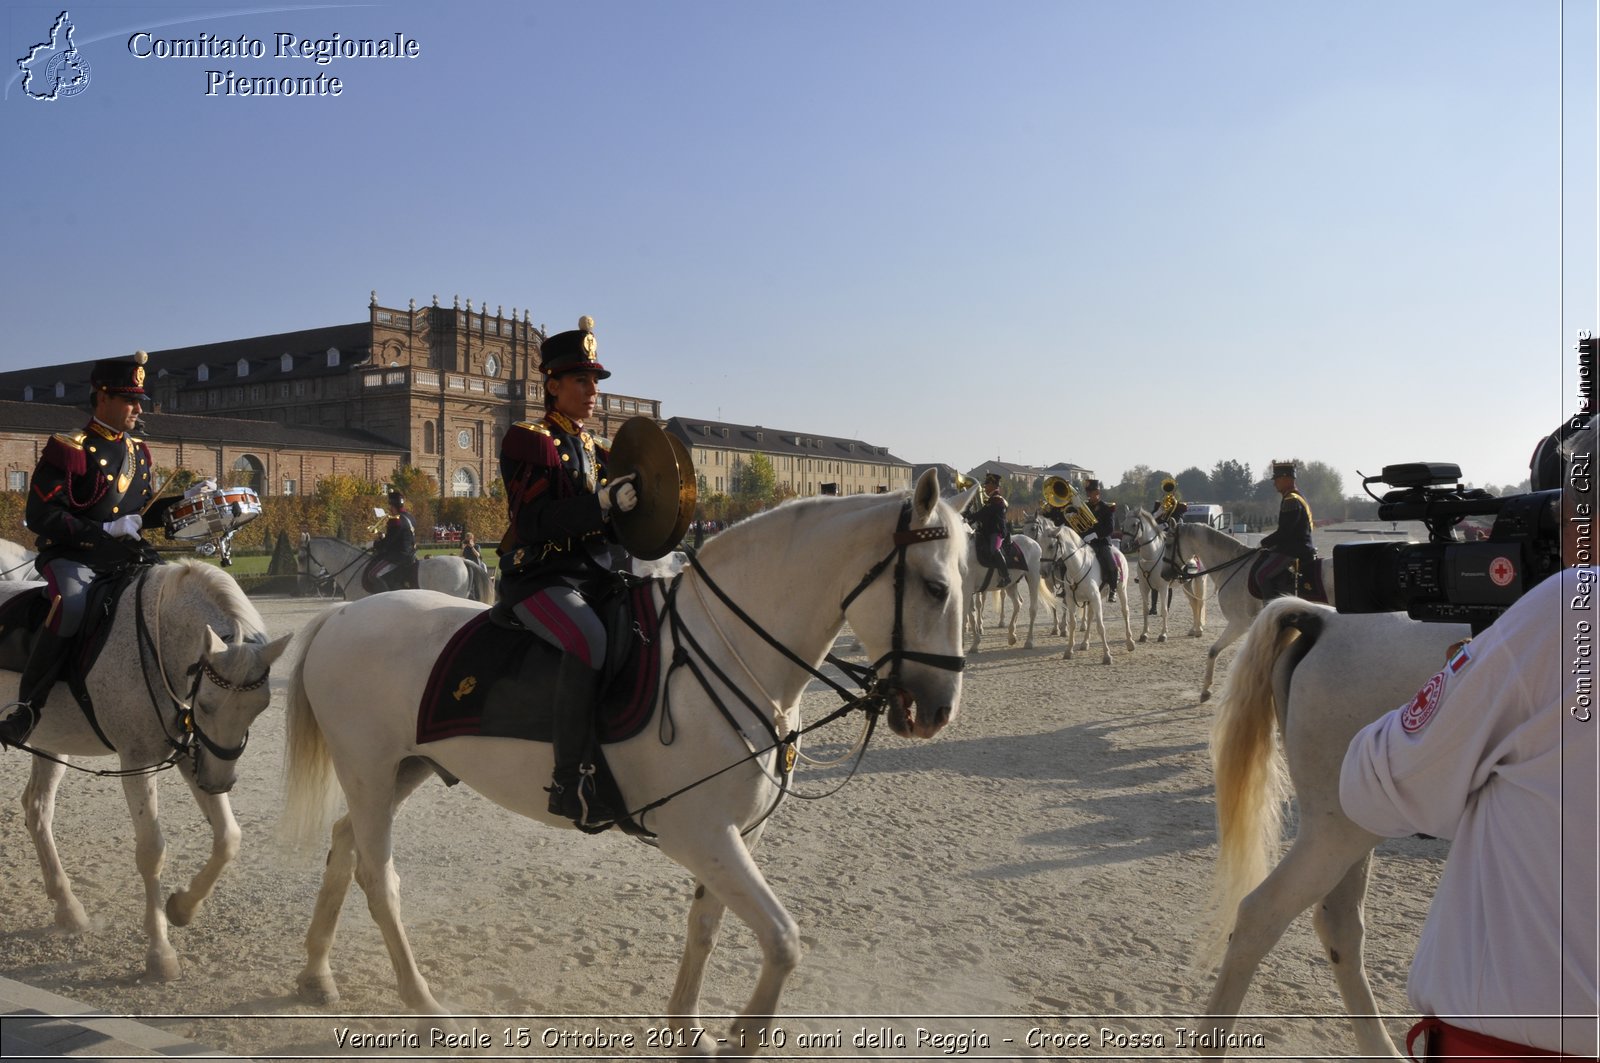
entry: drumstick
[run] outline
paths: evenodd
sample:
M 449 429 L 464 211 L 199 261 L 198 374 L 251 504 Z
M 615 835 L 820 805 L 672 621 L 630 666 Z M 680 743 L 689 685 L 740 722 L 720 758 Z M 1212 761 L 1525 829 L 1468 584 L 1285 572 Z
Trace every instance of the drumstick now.
M 140 511 L 140 517 L 144 516 L 172 480 L 173 476 L 169 475 L 160 485 L 150 499 Z

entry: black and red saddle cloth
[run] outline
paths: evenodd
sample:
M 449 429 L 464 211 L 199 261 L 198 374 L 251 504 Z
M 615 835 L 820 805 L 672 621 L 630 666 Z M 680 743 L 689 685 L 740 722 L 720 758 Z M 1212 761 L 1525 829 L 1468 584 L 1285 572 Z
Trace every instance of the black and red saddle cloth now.
M 553 678 L 561 652 L 527 629 L 505 627 L 491 619 L 493 610 L 485 610 L 457 631 L 437 658 L 419 706 L 416 737 L 419 744 L 460 736 L 507 737 L 549 742 L 552 738 Z M 600 742 L 617 743 L 640 733 L 654 712 L 659 684 L 660 660 L 658 637 L 660 620 L 653 591 L 662 581 L 644 582 L 615 597 L 601 613 L 607 627 L 608 655 L 601 679 L 597 719 Z
M 110 749 L 115 749 L 101 729 L 85 681 L 107 640 L 123 593 L 139 570 L 130 567 L 97 579 L 89 587 L 84 619 L 59 681 L 65 681 L 99 739 Z M 39 586 L 14 595 L 0 604 L 0 668 L 22 672 L 49 613 L 51 602 L 48 586 Z
M 1008 537 L 1002 541 L 1000 553 L 1008 570 L 1003 572 L 994 553 L 987 551 L 981 551 L 980 561 L 987 570 L 981 585 L 978 589 L 980 593 L 992 589 L 996 590 L 1006 587 L 1027 573 L 1028 565 L 1018 544 Z
M 1322 576 L 1322 565 L 1315 561 L 1308 565 L 1303 565 L 1298 573 L 1297 596 L 1306 601 L 1323 604 L 1330 604 Z M 1252 561 L 1247 577 L 1248 592 L 1255 598 L 1265 600 L 1267 596 L 1263 583 L 1263 576 L 1271 578 L 1275 573 L 1262 571 L 1275 562 L 1281 563 L 1282 559 L 1263 551 Z
M 366 563 L 360 578 L 363 589 L 370 594 L 383 593 L 393 589 L 386 581 L 395 568 L 403 569 L 400 581 L 400 589 L 416 589 L 420 586 L 418 576 L 419 559 L 414 558 L 407 561 L 395 562 L 392 567 L 380 563 L 385 559 L 373 558 Z M 386 569 L 385 575 L 381 576 L 376 574 L 380 568 Z

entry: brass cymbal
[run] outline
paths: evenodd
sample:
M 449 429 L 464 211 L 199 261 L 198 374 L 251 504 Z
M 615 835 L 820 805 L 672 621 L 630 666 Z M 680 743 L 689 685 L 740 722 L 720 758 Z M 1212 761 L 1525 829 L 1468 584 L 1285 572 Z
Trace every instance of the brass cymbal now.
M 693 514 L 696 493 L 692 464 L 683 445 L 670 437 L 649 417 L 633 417 L 624 422 L 613 439 L 607 466 L 607 478 L 612 481 L 633 472 L 639 502 L 630 512 L 613 511 L 611 519 L 619 541 L 634 556 L 644 561 L 663 557 L 680 540 Z

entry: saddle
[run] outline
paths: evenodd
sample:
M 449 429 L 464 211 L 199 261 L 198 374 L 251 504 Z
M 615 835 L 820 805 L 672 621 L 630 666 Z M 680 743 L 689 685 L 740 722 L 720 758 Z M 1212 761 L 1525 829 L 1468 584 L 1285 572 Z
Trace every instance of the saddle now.
M 1293 561 L 1283 555 L 1262 551 L 1251 564 L 1247 576 L 1247 590 L 1254 598 L 1265 601 L 1278 596 L 1278 588 L 1292 586 L 1290 593 L 1304 600 L 1316 603 L 1327 604 L 1329 600 L 1322 576 L 1321 565 L 1315 562 L 1301 566 L 1296 579 L 1292 567 Z
M 1028 566 L 1019 546 L 1008 536 L 1002 542 L 1000 551 L 996 552 L 991 548 L 979 551 L 979 560 L 988 571 L 978 589 L 979 593 L 992 589 L 1003 589 L 1026 573 Z M 993 583 L 997 576 L 1001 578 L 998 584 Z
M 416 735 L 418 744 L 463 736 L 503 737 L 548 742 L 552 740 L 553 682 L 562 652 L 526 628 L 511 625 L 495 610 L 486 610 L 469 621 L 452 636 L 435 662 L 419 706 Z M 607 629 L 607 659 L 601 673 L 595 718 L 600 745 L 619 743 L 640 733 L 654 713 L 660 685 L 659 614 L 653 590 L 666 581 L 648 579 L 606 599 L 598 608 Z M 610 789 L 618 808 L 624 804 L 602 751 L 596 759 L 597 784 Z
M 123 591 L 140 570 L 130 566 L 96 578 L 88 587 L 84 622 L 73 640 L 63 673 L 57 681 L 67 685 L 96 735 L 108 749 L 115 749 L 100 727 L 85 680 L 101 652 L 109 635 Z M 17 593 L 0 605 L 0 668 L 20 672 L 24 669 L 47 617 L 52 601 L 47 585 Z
M 413 558 L 404 560 L 375 556 L 366 566 L 361 575 L 363 588 L 371 595 L 397 589 L 416 589 L 420 586 L 418 578 L 419 559 Z

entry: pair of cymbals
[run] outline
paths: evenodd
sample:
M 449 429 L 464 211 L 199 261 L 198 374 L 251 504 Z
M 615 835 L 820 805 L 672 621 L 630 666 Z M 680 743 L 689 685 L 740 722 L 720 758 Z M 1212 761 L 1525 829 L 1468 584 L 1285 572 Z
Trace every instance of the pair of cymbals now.
M 697 482 L 690 454 L 684 443 L 664 432 L 650 417 L 636 417 L 626 420 L 613 438 L 606 466 L 607 478 L 613 481 L 630 473 L 635 474 L 639 503 L 629 512 L 614 512 L 611 519 L 619 541 L 636 558 L 653 561 L 667 554 L 681 541 L 692 519 L 697 503 Z

